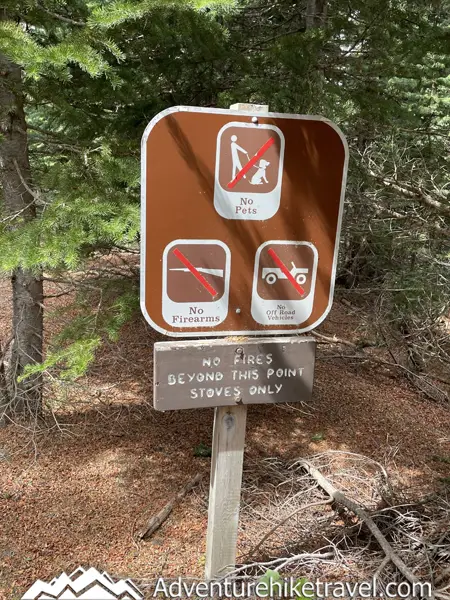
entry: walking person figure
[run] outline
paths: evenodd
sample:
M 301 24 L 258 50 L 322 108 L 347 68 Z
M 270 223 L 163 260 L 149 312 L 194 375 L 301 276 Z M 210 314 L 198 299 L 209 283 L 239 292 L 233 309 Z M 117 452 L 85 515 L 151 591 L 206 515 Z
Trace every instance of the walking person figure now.
M 243 169 L 239 155 L 239 151 L 246 155 L 248 160 L 250 159 L 248 152 L 237 144 L 237 136 L 232 134 L 231 139 L 231 146 L 232 168 L 232 179 L 234 179 L 238 173 Z M 246 177 L 244 174 L 244 180 Z

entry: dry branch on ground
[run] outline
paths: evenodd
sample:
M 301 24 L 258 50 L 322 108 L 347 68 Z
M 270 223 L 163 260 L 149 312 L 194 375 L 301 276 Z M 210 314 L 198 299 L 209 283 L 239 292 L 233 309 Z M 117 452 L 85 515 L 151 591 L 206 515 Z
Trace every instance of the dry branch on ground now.
M 184 486 L 177 495 L 172 498 L 160 511 L 149 520 L 144 528 L 139 532 L 138 532 L 136 537 L 140 540 L 149 538 L 154 532 L 158 530 L 167 519 L 176 505 L 202 480 L 202 474 L 198 474 Z
M 248 552 L 241 557 L 242 564 L 232 575 L 236 577 L 257 577 L 269 569 L 296 576 L 306 576 L 310 579 L 337 580 L 348 577 L 368 580 L 375 576 L 382 590 L 388 582 L 417 581 L 434 583 L 437 598 L 443 598 L 450 581 L 448 566 L 450 555 L 450 505 L 448 490 L 416 499 L 410 499 L 399 482 L 392 482 L 382 464 L 367 457 L 349 452 L 330 451 L 288 465 L 279 459 L 267 459 L 261 470 L 252 472 L 244 481 L 243 533 L 247 533 L 247 523 L 254 523 L 259 516 L 258 543 L 254 545 L 254 524 L 252 530 L 253 544 Z M 251 491 L 258 489 L 258 499 L 252 498 Z M 323 490 L 329 496 L 328 502 L 323 499 Z M 318 506 L 333 502 L 334 506 Z M 248 564 L 248 558 L 258 559 Z

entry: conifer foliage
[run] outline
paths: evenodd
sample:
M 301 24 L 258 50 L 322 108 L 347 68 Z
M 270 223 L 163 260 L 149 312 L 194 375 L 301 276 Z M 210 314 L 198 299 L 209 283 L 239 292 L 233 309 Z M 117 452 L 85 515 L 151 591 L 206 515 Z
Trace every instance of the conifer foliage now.
M 1 181 L 0 270 L 11 275 L 15 294 L 12 357 L 1 365 L 0 383 L 6 407 L 20 393 L 25 407 L 40 406 L 41 374 L 46 371 L 72 380 L 86 369 L 105 335 L 114 339 L 138 305 L 139 181 L 139 141 L 146 124 L 157 112 L 175 104 L 226 107 L 235 102 L 265 103 L 278 112 L 321 114 L 335 121 L 349 138 L 351 158 L 338 283 L 348 291 L 364 294 L 378 310 L 379 317 L 403 336 L 418 369 L 439 350 L 441 360 L 450 361 L 447 347 L 441 343 L 438 324 L 449 313 L 450 207 L 448 193 L 450 74 L 449 38 L 450 6 L 449 0 L 421 1 L 367 0 L 241 1 L 96 0 L 92 1 L 30 0 L 25 3 L 6 0 L 0 20 Z M 77 306 L 65 331 L 55 340 L 46 340 L 48 349 L 42 365 L 42 278 L 60 282 L 76 294 Z M 11 155 L 12 131 L 21 144 L 19 155 Z M 30 337 L 19 342 L 19 323 Z
M 73 174 L 64 183 L 70 185 L 76 165 L 70 162 L 70 152 L 84 155 L 84 167 L 89 162 L 79 144 L 66 144 L 64 127 L 70 124 L 71 115 L 70 100 L 66 106 L 59 103 L 58 90 L 73 84 L 73 72 L 78 71 L 91 78 L 113 76 L 105 54 L 117 60 L 121 58 L 120 51 L 102 30 L 107 28 L 101 6 L 87 9 L 87 5 L 74 3 L 69 9 L 57 3 L 20 3 L 10 2 L 1 9 L 0 32 L 0 147 L 2 202 L 0 241 L 1 270 L 11 274 L 13 301 L 12 340 L 3 340 L 0 376 L 0 420 L 5 421 L 20 413 L 36 417 L 41 413 L 43 328 L 43 275 L 52 270 L 75 268 L 81 253 L 80 247 L 90 245 L 89 227 L 83 227 L 87 222 L 93 230 L 98 217 L 111 211 L 110 205 L 91 210 L 89 194 L 84 197 L 84 203 L 78 202 L 83 190 L 70 196 L 59 186 L 45 188 L 45 175 L 50 173 L 55 181 L 63 181 L 67 170 Z M 111 235 L 117 234 L 117 219 L 106 226 Z M 43 139 L 34 139 L 37 131 L 43 132 Z M 117 9 L 115 19 L 119 22 L 121 18 Z M 33 169 L 30 168 L 30 153 L 33 159 Z M 48 124 L 49 130 L 39 127 Z

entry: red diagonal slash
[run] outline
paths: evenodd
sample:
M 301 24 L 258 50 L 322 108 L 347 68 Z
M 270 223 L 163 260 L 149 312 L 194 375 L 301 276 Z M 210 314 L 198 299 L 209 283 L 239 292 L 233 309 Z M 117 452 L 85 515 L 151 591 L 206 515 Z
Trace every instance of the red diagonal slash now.
M 181 252 L 177 247 L 173 252 L 173 253 L 185 266 L 203 286 L 211 295 L 214 298 L 218 293 L 208 282 L 196 268 L 192 264 Z
M 280 269 L 290 282 L 295 288 L 302 296 L 305 294 L 305 290 L 297 282 L 290 272 L 272 248 L 268 249 L 268 253 Z
M 227 188 L 231 189 L 238 183 L 255 164 L 263 155 L 275 142 L 274 138 L 269 138 L 263 145 L 249 161 L 237 174 L 234 179 L 227 184 Z

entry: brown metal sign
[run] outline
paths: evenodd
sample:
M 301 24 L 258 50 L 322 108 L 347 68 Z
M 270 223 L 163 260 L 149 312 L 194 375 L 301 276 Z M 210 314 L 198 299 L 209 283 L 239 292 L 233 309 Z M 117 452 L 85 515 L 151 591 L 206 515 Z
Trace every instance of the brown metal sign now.
M 160 342 L 154 345 L 154 407 L 158 410 L 167 410 L 250 404 L 289 402 L 310 402 L 312 394 L 315 356 L 315 339 L 306 337 L 291 337 L 287 338 L 255 339 L 237 342 L 228 340 Z
M 319 117 L 186 107 L 175 107 L 162 112 L 153 119 L 145 131 L 142 142 L 141 307 L 147 320 L 157 331 L 179 337 L 305 332 L 313 329 L 327 316 L 332 303 L 348 156 L 346 140 L 334 124 Z

